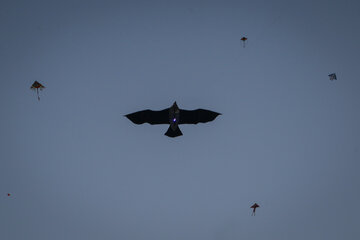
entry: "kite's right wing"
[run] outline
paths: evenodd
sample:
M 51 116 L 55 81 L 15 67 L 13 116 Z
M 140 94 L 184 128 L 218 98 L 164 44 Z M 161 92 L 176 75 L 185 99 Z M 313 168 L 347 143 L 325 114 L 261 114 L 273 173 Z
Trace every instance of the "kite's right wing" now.
M 159 111 L 145 110 L 125 115 L 128 119 L 132 121 L 133 123 L 138 124 L 148 123 L 152 125 L 157 124 L 169 124 L 169 108 Z
M 201 109 L 193 110 L 186 110 L 180 109 L 180 120 L 179 124 L 190 124 L 205 123 L 211 121 L 213 121 L 218 115 L 222 115 L 219 113 L 208 110 Z

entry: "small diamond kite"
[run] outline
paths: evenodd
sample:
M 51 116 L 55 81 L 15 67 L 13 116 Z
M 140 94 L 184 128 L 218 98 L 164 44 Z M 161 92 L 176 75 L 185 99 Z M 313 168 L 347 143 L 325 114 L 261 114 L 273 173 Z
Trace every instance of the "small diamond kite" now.
M 242 42 L 243 40 L 243 46 L 245 49 L 245 41 L 248 39 L 246 37 L 242 37 L 241 40 Z
M 261 207 L 256 203 L 254 204 L 249 208 L 253 208 L 252 216 L 256 216 L 255 215 L 256 208 Z
M 32 90 L 36 90 L 38 98 L 39 102 L 40 100 L 39 94 L 39 90 L 42 91 L 45 87 L 41 84 L 39 82 L 35 81 L 30 88 Z
M 333 81 L 333 80 L 337 80 L 336 74 L 334 73 L 328 75 L 330 80 Z

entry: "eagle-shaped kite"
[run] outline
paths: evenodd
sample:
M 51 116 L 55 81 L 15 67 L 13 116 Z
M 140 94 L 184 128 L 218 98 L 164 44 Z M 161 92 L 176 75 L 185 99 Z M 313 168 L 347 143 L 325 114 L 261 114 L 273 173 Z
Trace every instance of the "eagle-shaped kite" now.
M 179 109 L 175 101 L 172 106 L 163 110 L 157 111 L 149 110 L 145 110 L 125 115 L 131 121 L 136 124 L 148 123 L 152 125 L 159 124 L 170 124 L 170 125 L 165 135 L 169 137 L 175 137 L 183 135 L 179 128 L 178 124 L 190 124 L 205 123 L 214 120 L 220 113 L 215 112 L 208 110 L 201 109 L 191 110 L 187 110 Z

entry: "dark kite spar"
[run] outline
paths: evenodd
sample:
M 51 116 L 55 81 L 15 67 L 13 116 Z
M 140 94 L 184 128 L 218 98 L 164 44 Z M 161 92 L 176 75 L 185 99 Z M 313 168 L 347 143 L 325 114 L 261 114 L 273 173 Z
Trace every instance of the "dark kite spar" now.
M 147 110 L 140 111 L 126 115 L 125 116 L 135 124 L 139 124 L 148 123 L 152 125 L 159 124 L 170 124 L 170 125 L 165 135 L 169 137 L 175 137 L 183 135 L 178 126 L 180 124 L 190 124 L 205 123 L 214 120 L 220 113 L 215 112 L 208 110 L 201 109 L 191 110 L 187 110 L 179 109 L 175 101 L 174 104 L 169 108 L 164 109 L 159 111 Z

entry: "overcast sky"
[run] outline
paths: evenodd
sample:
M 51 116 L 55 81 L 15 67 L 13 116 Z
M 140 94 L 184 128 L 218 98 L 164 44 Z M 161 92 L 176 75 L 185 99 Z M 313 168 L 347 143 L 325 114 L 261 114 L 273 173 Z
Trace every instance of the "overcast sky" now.
M 119 240 L 230 240 L 237 239 L 302 240 L 306 239 L 351 240 L 360 239 L 360 174 L 360 86 L 359 79 L 360 1 L 260 1 L 256 0 L 242 1 L 64 1 L 28 1 L 2 0 L 0 6 L 0 237 L 5 240 Z M 168 125 L 134 125 L 123 115 L 145 109 L 160 110 L 169 107 L 175 100 L 182 109 L 202 108 L 223 113 L 211 123 L 180 126 L 183 136 L 172 139 L 164 136 Z M 41 101 L 29 87 L 36 79 L 47 88 L 40 93 Z M 260 206 L 253 217 L 250 207 L 256 201 Z M 328 73 L 337 73 L 338 81 L 329 81 Z M 244 36 L 248 38 L 245 48 L 239 39 Z

